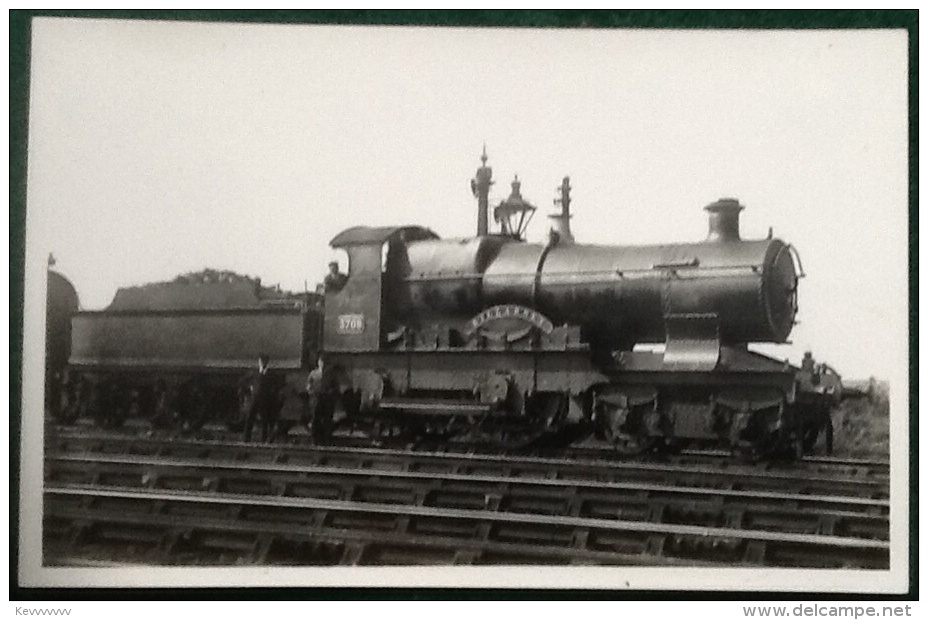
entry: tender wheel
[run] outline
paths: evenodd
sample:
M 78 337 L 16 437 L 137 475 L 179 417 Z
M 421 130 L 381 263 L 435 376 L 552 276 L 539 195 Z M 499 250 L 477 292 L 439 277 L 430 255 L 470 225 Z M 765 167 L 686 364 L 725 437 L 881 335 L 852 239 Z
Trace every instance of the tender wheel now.
M 209 403 L 206 395 L 200 387 L 194 384 L 189 386 L 185 391 L 184 408 L 179 430 L 186 433 L 193 433 L 202 429 L 206 422 L 209 414 Z
M 127 406 L 117 385 L 113 383 L 106 383 L 98 388 L 98 396 L 93 417 L 96 425 L 102 428 L 112 429 L 121 427 L 128 415 Z
M 64 424 L 71 424 L 77 420 L 80 414 L 82 401 L 86 399 L 86 391 L 81 381 L 75 385 L 67 375 L 62 383 L 59 398 L 59 403 L 54 415 L 55 420 L 59 423 Z
M 55 416 L 56 421 L 61 424 L 72 424 L 78 419 L 79 408 L 75 405 L 69 405 L 59 410 Z
M 63 391 L 61 396 L 60 405 L 54 417 L 57 422 L 63 424 L 72 424 L 78 419 L 81 407 L 79 400 L 80 396 L 73 396 Z
M 230 414 L 227 420 L 226 425 L 227 429 L 232 432 L 239 433 L 243 431 L 251 408 L 253 399 L 251 385 L 246 383 L 240 382 L 236 392 L 235 411 Z

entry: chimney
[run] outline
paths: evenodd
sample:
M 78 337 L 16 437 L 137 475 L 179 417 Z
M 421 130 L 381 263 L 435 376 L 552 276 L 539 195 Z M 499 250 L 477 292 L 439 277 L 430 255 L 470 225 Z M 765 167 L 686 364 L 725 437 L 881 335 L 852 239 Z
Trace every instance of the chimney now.
M 740 240 L 739 225 L 739 214 L 744 208 L 735 198 L 722 198 L 704 208 L 709 214 L 709 230 L 707 242 L 727 242 Z
M 483 151 L 481 157 L 482 166 L 476 171 L 475 178 L 471 180 L 471 189 L 478 202 L 477 231 L 477 236 L 484 236 L 488 234 L 488 211 L 489 201 L 488 197 L 490 187 L 493 183 L 492 178 L 492 168 L 485 165 L 487 161 L 486 147 L 484 143 Z
M 570 203 L 571 205 L 569 177 L 565 176 L 561 184 L 557 189 L 559 192 L 559 197 L 554 200 L 555 205 L 560 205 L 561 209 L 560 213 L 557 213 L 547 216 L 554 221 L 551 230 L 556 236 L 559 243 L 574 243 L 574 238 L 570 229 Z

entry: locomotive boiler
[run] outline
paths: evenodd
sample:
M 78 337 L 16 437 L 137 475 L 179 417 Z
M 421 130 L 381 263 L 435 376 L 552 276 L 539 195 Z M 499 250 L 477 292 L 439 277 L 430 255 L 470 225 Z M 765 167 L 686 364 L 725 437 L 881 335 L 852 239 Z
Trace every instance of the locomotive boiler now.
M 508 236 L 486 236 L 460 242 L 429 239 L 407 244 L 403 277 L 394 279 L 393 286 L 407 289 L 393 299 L 408 299 L 406 308 L 399 302 L 385 309 L 408 322 L 447 322 L 455 317 L 468 319 L 488 306 L 514 304 L 535 309 L 555 323 L 581 326 L 586 341 L 597 347 L 611 350 L 628 349 L 639 343 L 665 343 L 684 333 L 733 344 L 752 342 L 783 342 L 791 331 L 796 313 L 797 275 L 790 246 L 777 239 L 742 241 L 738 233 L 738 212 L 743 208 L 736 200 L 723 199 L 705 208 L 710 212 L 710 234 L 704 243 L 629 247 L 550 242 L 546 244 L 525 243 Z

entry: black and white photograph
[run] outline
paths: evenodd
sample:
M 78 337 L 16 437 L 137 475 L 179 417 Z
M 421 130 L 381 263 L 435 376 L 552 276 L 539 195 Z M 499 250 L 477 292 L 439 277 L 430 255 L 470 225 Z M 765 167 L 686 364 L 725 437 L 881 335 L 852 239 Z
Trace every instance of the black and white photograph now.
M 26 197 L 18 579 L 23 587 L 432 587 L 900 593 L 910 588 L 909 223 L 909 34 L 905 28 L 827 29 L 482 28 L 97 18 L 36 16 L 31 22 Z

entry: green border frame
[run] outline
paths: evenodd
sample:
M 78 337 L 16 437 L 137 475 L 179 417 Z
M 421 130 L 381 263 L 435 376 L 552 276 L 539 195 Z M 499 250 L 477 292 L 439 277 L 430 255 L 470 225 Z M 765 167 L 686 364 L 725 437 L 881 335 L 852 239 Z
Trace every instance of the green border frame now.
M 497 599 L 520 600 L 662 600 L 673 599 L 730 600 L 863 600 L 874 596 L 791 592 L 739 592 L 578 590 L 407 588 L 340 588 L 77 589 L 22 588 L 18 581 L 19 476 L 21 416 L 27 151 L 30 74 L 31 19 L 35 17 L 62 17 L 256 23 L 430 26 L 451 27 L 707 29 L 906 29 L 909 37 L 909 237 L 909 250 L 910 506 L 909 590 L 907 594 L 878 597 L 882 600 L 918 600 L 918 584 L 918 280 L 918 10 L 405 10 L 188 10 L 58 10 L 10 10 L 10 483 L 10 601 L 99 600 L 252 600 L 256 599 L 299 600 L 357 599 L 366 600 L 474 600 Z

